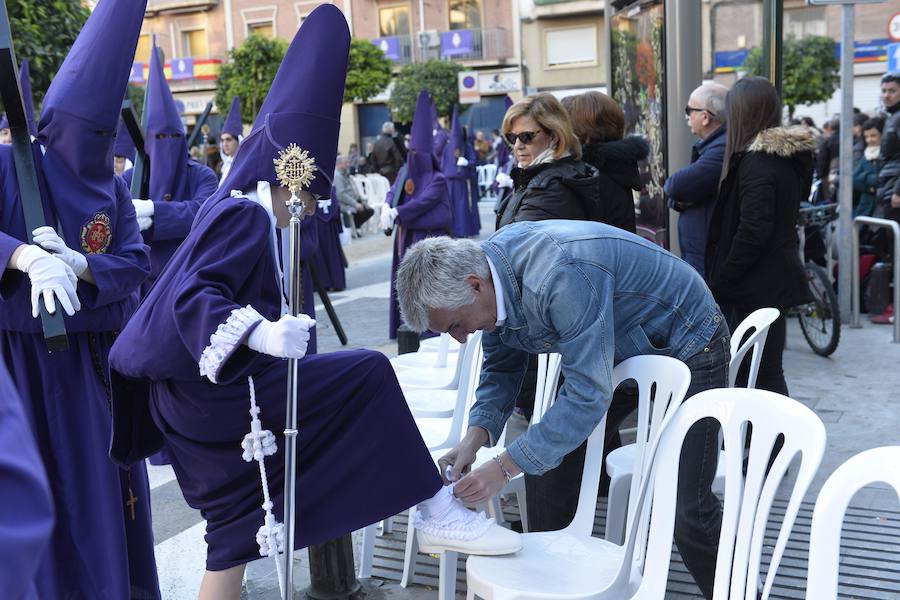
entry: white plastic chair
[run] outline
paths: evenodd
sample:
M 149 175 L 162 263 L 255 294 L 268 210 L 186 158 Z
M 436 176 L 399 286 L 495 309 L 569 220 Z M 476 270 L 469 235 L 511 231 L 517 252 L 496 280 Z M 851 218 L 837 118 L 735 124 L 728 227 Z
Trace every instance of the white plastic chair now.
M 561 365 L 560 354 L 538 354 L 538 364 L 535 397 L 535 404 L 530 425 L 536 424 L 555 400 Z M 492 498 L 487 507 L 489 514 L 499 523 L 504 522 L 499 497 L 510 494 L 516 494 L 523 530 L 528 533 L 527 502 L 525 491 L 524 476 L 519 474 L 508 482 L 496 497 Z M 459 557 L 457 552 L 445 551 L 440 554 L 438 596 L 440 600 L 454 600 L 456 592 L 456 575 Z M 415 536 L 408 533 L 401 586 L 406 587 L 411 583 L 416 571 L 418 551 L 418 542 Z M 506 450 L 505 438 L 506 432 L 505 427 L 496 445 L 492 447 L 480 449 L 477 453 L 475 462 L 472 466 L 473 470 L 492 460 Z M 436 464 L 446 450 L 431 453 Z
M 801 502 L 820 464 L 825 449 L 826 435 L 824 424 L 809 408 L 787 397 L 769 391 L 740 388 L 726 388 L 701 392 L 684 402 L 663 432 L 654 460 L 652 506 L 648 545 L 643 578 L 632 600 L 662 600 L 665 596 L 672 545 L 680 454 L 684 438 L 690 427 L 702 419 L 709 417 L 716 419 L 722 428 L 725 447 L 726 479 L 722 525 L 718 548 L 713 600 L 757 599 L 762 548 L 773 501 L 790 463 L 799 457 L 799 465 L 766 575 L 761 598 L 767 600 Z M 745 435 L 748 424 L 753 426 L 745 477 L 743 472 Z M 783 436 L 783 446 L 768 469 L 769 459 L 779 436 Z
M 459 361 L 459 375 L 457 389 L 432 389 L 407 387 L 400 383 L 411 412 L 416 419 L 428 447 L 434 449 L 446 447 L 443 441 L 435 445 L 439 440 L 444 439 L 455 444 L 454 436 L 462 437 L 462 428 L 466 420 L 452 421 L 453 428 L 458 426 L 458 431 L 453 429 L 448 430 L 451 424 L 449 417 L 455 417 L 466 403 L 474 400 L 474 391 L 477 386 L 481 368 L 482 357 L 481 348 L 481 334 L 480 330 L 471 336 Z
M 605 424 L 605 416 L 588 439 L 583 475 L 576 514 L 569 526 L 560 531 L 522 534 L 522 551 L 515 555 L 494 557 L 470 556 L 467 563 L 468 600 L 477 596 L 489 600 L 520 600 L 544 598 L 563 599 L 620 599 L 628 596 L 636 586 L 643 557 L 643 541 L 636 543 L 637 537 L 645 535 L 649 512 L 636 506 L 633 515 L 640 515 L 639 522 L 628 528 L 630 545 L 622 546 L 591 536 L 599 486 Z M 643 408 L 642 415 L 649 424 L 646 436 L 639 439 L 641 453 L 649 447 L 648 459 L 640 462 L 639 467 L 644 491 L 648 486 L 654 435 L 670 420 L 689 387 L 691 373 L 684 364 L 672 358 L 657 356 L 637 356 L 622 362 L 612 372 L 615 387 L 627 379 L 637 382 Z M 635 492 L 636 501 L 643 494 Z
M 449 363 L 455 364 L 459 352 L 450 353 L 450 348 L 451 336 L 447 333 L 442 333 L 438 338 L 438 345 L 436 351 L 420 348 L 418 351 L 399 355 L 390 359 L 393 367 L 416 368 L 426 367 L 431 368 L 447 368 Z
M 731 337 L 731 359 L 729 367 L 729 385 L 733 387 L 741 364 L 751 349 L 749 370 L 748 387 L 753 389 L 756 383 L 763 350 L 770 325 L 781 315 L 776 308 L 763 308 L 753 312 L 738 325 Z M 610 452 L 606 459 L 606 470 L 610 480 L 605 535 L 606 539 L 615 543 L 622 543 L 624 536 L 625 512 L 629 497 L 635 458 L 635 448 L 633 444 L 627 444 Z M 723 492 L 724 480 L 724 464 L 720 455 L 719 467 L 717 471 L 713 486 L 714 491 Z M 751 336 L 742 344 L 741 339 L 752 329 Z
M 478 331 L 470 336 L 466 349 L 466 353 L 472 353 L 471 367 L 460 378 L 460 392 L 457 396 L 457 403 L 452 412 L 452 416 L 448 418 L 416 418 L 415 421 L 436 465 L 439 458 L 462 438 L 463 425 L 468 421 L 468 414 L 475 397 L 475 391 L 481 370 L 481 336 L 482 332 Z M 358 578 L 370 578 L 373 561 L 375 538 L 377 534 L 377 524 L 372 524 L 364 528 Z M 406 548 L 406 554 L 410 556 L 415 542 L 414 526 L 412 526 L 415 507 L 410 508 L 409 515 Z M 392 531 L 392 517 L 382 521 L 382 532 L 387 533 Z
M 457 357 L 465 355 L 466 344 L 461 344 L 455 362 L 451 365 L 449 358 L 446 366 L 419 367 L 405 366 L 399 360 L 400 356 L 389 359 L 401 386 L 404 390 L 421 389 L 456 389 L 459 384 L 459 379 L 464 363 Z
M 809 548 L 809 564 L 806 599 L 811 600 L 829 600 L 837 598 L 838 586 L 840 543 L 843 522 L 847 507 L 856 492 L 869 484 L 882 482 L 891 486 L 900 497 L 900 445 L 870 449 L 853 456 L 835 470 L 822 487 L 816 502 L 812 519 Z
M 426 339 L 420 341 L 419 349 L 418 352 L 435 352 L 439 351 L 444 339 L 443 335 Z M 449 341 L 448 352 L 453 353 L 458 352 L 460 344 L 448 334 Z
M 483 196 L 493 196 L 492 185 L 496 177 L 498 166 L 492 163 L 479 166 L 476 167 L 478 186 Z

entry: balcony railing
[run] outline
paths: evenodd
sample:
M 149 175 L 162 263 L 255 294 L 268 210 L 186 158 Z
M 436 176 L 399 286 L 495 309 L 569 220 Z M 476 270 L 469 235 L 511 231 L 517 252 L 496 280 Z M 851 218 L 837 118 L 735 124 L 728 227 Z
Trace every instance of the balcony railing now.
M 445 59 L 466 61 L 481 60 L 500 60 L 510 57 L 507 30 L 500 28 L 474 29 L 443 31 L 424 31 L 415 36 L 396 36 L 374 39 L 373 43 L 382 49 L 387 57 L 398 64 L 405 64 L 433 59 Z
M 197 10 L 207 10 L 213 8 L 218 5 L 219 0 L 148 0 L 146 8 L 146 13 L 152 14 L 161 12 L 172 11 Z
M 167 80 L 174 83 L 192 81 L 213 81 L 217 79 L 223 59 L 218 57 L 176 57 L 164 63 L 164 71 Z M 149 75 L 149 61 L 144 62 L 134 61 L 129 81 L 133 84 L 145 84 Z

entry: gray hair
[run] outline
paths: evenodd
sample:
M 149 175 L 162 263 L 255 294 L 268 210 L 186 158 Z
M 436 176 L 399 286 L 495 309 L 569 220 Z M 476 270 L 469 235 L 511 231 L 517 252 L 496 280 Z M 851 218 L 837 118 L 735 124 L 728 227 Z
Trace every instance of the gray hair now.
M 393 122 L 387 121 L 389 122 L 384 122 L 382 126 L 382 133 L 393 134 L 394 134 L 395 130 L 395 128 Z
M 720 84 L 709 82 L 700 86 L 692 93 L 707 111 L 711 113 L 718 122 L 722 123 L 726 123 L 726 108 L 725 99 L 729 89 Z
M 406 324 L 418 333 L 430 329 L 429 312 L 436 309 L 453 310 L 472 304 L 476 298 L 466 280 L 472 274 L 484 280 L 490 279 L 490 269 L 484 252 L 478 243 L 468 239 L 452 239 L 448 237 L 436 237 L 422 240 L 411 247 L 405 255 L 396 274 L 396 290 L 402 316 Z

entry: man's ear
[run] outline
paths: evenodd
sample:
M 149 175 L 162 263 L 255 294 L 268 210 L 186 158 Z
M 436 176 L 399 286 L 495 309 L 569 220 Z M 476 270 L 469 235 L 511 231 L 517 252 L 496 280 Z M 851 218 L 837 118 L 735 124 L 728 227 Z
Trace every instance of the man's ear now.
M 467 283 L 475 293 L 479 293 L 483 290 L 484 282 L 480 278 L 473 274 L 466 277 Z

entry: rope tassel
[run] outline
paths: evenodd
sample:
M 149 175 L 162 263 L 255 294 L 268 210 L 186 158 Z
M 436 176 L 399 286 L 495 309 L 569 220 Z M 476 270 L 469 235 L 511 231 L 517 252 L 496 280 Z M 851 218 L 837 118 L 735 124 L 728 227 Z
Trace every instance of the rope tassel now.
M 282 561 L 278 559 L 279 554 L 284 552 L 284 525 L 277 521 L 272 510 L 273 506 L 270 496 L 264 457 L 274 455 L 277 451 L 277 445 L 274 434 L 269 430 L 262 429 L 262 424 L 259 418 L 260 409 L 256 403 L 254 382 L 252 377 L 248 377 L 250 396 L 251 431 L 243 439 L 241 445 L 243 449 L 242 459 L 247 462 L 257 461 L 259 465 L 261 484 L 264 501 L 262 505 L 265 514 L 264 521 L 256 533 L 256 541 L 259 547 L 260 556 L 274 557 L 280 586 L 283 586 Z

